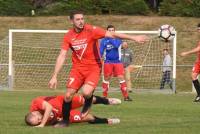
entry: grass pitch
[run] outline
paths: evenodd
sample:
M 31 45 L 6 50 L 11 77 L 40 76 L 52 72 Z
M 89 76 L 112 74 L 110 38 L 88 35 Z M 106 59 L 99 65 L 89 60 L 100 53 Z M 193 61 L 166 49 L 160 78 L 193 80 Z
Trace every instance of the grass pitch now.
M 116 125 L 93 125 L 85 123 L 72 124 L 68 127 L 64 128 L 52 128 L 54 127 L 36 128 L 30 127 L 25 125 L 24 120 L 24 116 L 28 111 L 30 102 L 34 97 L 44 95 L 49 95 L 62 94 L 60 93 L 43 91 L 45 92 L 37 92 L 31 91 L 27 92 L 17 91 L 10 92 L 6 91 L 0 91 L 0 134 L 46 134 L 48 133 L 59 134 L 63 133 L 68 134 L 112 134 L 110 133 L 119 134 L 145 134 L 143 133 L 152 134 L 189 134 L 195 134 L 199 132 L 200 122 L 200 113 L 199 115 L 200 108 L 199 103 L 193 103 L 194 95 L 190 94 L 182 94 L 170 95 L 162 94 L 144 93 L 140 93 L 130 94 L 130 96 L 134 98 L 134 102 L 124 102 L 120 105 L 114 106 L 97 105 L 93 105 L 92 109 L 92 113 L 100 117 L 117 117 L 121 119 L 121 123 Z M 112 97 L 122 98 L 120 93 L 111 93 Z

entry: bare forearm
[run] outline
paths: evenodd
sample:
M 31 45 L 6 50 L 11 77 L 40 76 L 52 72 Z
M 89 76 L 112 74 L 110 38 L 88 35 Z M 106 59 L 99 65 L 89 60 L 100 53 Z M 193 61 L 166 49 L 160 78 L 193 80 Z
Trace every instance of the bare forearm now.
M 126 39 L 135 41 L 139 43 L 144 43 L 144 42 L 149 40 L 149 38 L 147 36 L 143 35 L 139 35 L 135 36 L 121 33 L 111 32 L 107 31 L 105 35 L 105 37 L 116 38 Z
M 50 112 L 51 113 L 53 108 L 52 105 L 45 101 L 42 103 L 42 109 L 44 110 L 44 114 L 42 120 L 40 124 L 40 126 L 45 126 L 50 116 Z
M 110 38 L 119 38 L 132 40 L 133 38 L 134 37 L 127 34 L 119 33 L 112 33 L 109 35 L 107 35 L 112 37 Z
M 50 113 L 52 112 L 52 107 L 48 107 L 45 111 L 43 118 L 42 117 L 41 125 L 45 126 L 47 122 L 49 117 L 50 117 Z
M 66 58 L 61 55 L 59 55 L 57 59 L 54 71 L 53 76 L 55 76 L 56 77 L 61 69 L 64 63 L 65 59 Z
M 196 47 L 198 48 L 195 48 L 191 50 L 186 52 L 187 54 L 187 55 L 199 52 L 200 51 L 200 47 Z

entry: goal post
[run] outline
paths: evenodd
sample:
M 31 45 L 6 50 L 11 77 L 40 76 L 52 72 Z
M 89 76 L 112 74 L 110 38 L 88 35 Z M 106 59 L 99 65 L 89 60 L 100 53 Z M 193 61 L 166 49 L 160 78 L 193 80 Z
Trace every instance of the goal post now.
M 173 73 L 172 82 L 173 93 L 176 93 L 176 58 L 177 44 L 176 46 L 177 42 L 177 33 L 175 30 L 175 38 L 174 36 L 172 47 L 173 45 L 173 65 L 172 63 L 173 69 L 172 68 L 173 72 L 172 75 Z
M 36 30 L 14 29 L 10 29 L 9 32 L 8 47 L 9 45 L 8 77 L 8 81 L 9 89 L 18 88 L 31 88 L 35 89 L 40 88 L 46 88 L 51 75 L 54 68 L 55 62 L 60 50 L 60 46 L 64 35 L 68 30 Z M 157 37 L 159 31 L 115 31 L 119 33 L 124 33 L 134 35 L 138 35 L 143 34 L 147 35 L 151 37 L 150 41 L 144 44 L 140 45 L 132 41 L 128 41 L 129 46 L 130 46 L 134 53 L 134 65 L 143 65 L 142 69 L 139 69 L 135 72 L 130 74 L 133 78 L 132 82 L 135 89 L 158 89 L 162 75 L 162 60 L 163 58 L 162 51 L 165 47 L 170 49 L 170 54 L 172 57 L 172 71 L 173 91 L 175 94 L 176 88 L 175 84 L 176 80 L 176 34 L 174 39 L 170 42 L 166 43 Z M 60 86 L 62 89 L 65 84 L 67 73 L 71 65 L 70 57 L 65 64 L 68 64 L 66 69 L 66 65 L 61 71 L 59 79 Z

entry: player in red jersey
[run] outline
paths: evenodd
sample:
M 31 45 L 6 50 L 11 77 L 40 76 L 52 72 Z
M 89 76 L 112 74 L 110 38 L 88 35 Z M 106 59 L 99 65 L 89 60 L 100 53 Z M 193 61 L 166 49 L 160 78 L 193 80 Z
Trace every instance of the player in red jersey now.
M 56 123 L 57 121 L 62 119 L 62 105 L 64 98 L 63 94 L 59 96 L 41 96 L 36 98 L 32 100 L 30 107 L 30 111 L 25 117 L 25 121 L 28 125 L 33 126 L 39 127 L 43 127 L 46 125 L 52 125 Z M 88 114 L 85 118 L 81 119 L 80 115 L 80 111 L 74 109 L 80 108 L 79 107 L 83 106 L 83 105 L 85 101 L 84 97 L 81 95 L 75 95 L 72 100 L 72 109 L 70 112 L 70 123 L 82 122 L 97 123 L 106 123 L 110 124 L 119 123 L 120 120 L 118 119 L 113 119 L 99 118 L 90 114 Z M 121 100 L 114 98 L 108 98 L 108 99 L 97 96 L 93 96 L 93 104 L 98 104 L 113 105 L 120 104 L 121 102 Z
M 188 51 L 184 52 L 181 53 L 181 56 L 186 56 L 190 54 L 196 53 L 197 54 L 197 58 L 193 67 L 191 75 L 193 84 L 196 90 L 197 94 L 196 98 L 195 98 L 194 102 L 200 102 L 200 85 L 198 80 L 198 76 L 200 73 L 200 41 L 199 41 L 196 47 L 197 48 L 194 48 Z M 198 27 L 197 29 L 200 34 L 200 22 L 197 27 Z
M 84 20 L 84 16 L 82 12 L 78 11 L 75 11 L 70 14 L 70 20 L 74 27 L 65 34 L 63 42 L 60 53 L 57 59 L 55 67 L 54 72 L 50 81 L 49 82 L 49 88 L 56 88 L 57 84 L 57 76 L 64 62 L 69 48 L 72 50 L 72 66 L 66 85 L 67 89 L 65 95 L 63 105 L 63 121 L 57 124 L 58 127 L 64 127 L 68 125 L 69 121 L 69 114 L 71 107 L 71 99 L 76 92 L 82 87 L 83 93 L 82 93 L 85 99 L 85 103 L 82 110 L 82 117 L 86 116 L 88 113 L 92 103 L 92 97 L 95 87 L 96 87 L 100 77 L 101 67 L 101 62 L 98 48 L 98 39 L 105 37 L 118 38 L 128 39 L 136 41 L 142 43 L 148 40 L 148 37 L 143 35 L 133 36 L 125 34 L 113 33 L 110 32 L 98 27 L 86 24 L 85 24 Z

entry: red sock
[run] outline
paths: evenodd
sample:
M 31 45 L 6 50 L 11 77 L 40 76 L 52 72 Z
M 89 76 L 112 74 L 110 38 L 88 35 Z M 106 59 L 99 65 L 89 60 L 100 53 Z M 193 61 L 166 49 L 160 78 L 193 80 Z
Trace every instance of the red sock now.
M 120 82 L 120 88 L 124 98 L 127 98 L 128 97 L 127 86 L 125 80 L 121 81 Z
M 103 81 L 102 86 L 103 92 L 103 96 L 106 97 L 108 96 L 109 82 L 107 81 Z

